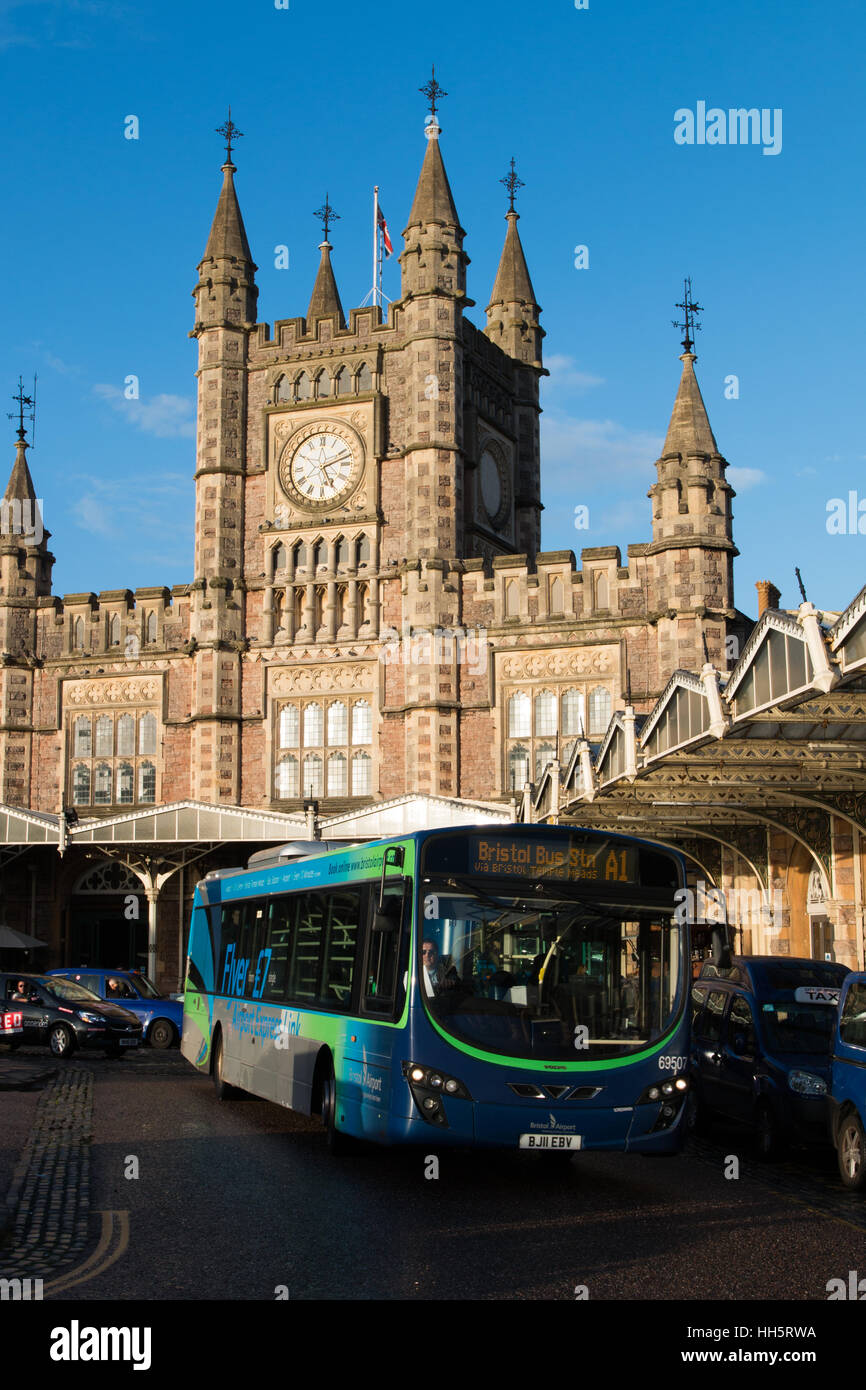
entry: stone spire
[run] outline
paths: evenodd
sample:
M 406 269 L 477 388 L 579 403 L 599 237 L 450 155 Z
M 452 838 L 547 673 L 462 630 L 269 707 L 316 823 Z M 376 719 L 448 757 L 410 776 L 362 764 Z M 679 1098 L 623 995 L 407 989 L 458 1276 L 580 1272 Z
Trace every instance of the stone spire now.
M 315 320 L 329 316 L 335 317 L 339 328 L 346 328 L 342 306 L 330 258 L 331 245 L 326 239 L 320 245 L 321 258 L 307 314 L 307 323 L 312 324 Z
M 427 146 L 408 222 L 403 234 L 406 247 L 400 258 L 402 273 L 402 295 L 404 300 L 419 293 L 448 294 L 468 305 L 474 302 L 466 298 L 466 269 L 469 259 L 463 249 L 465 231 L 460 224 L 439 146 L 440 127 L 434 114 L 425 127 Z
M 516 359 L 538 368 L 542 368 L 541 353 L 541 339 L 545 336 L 539 322 L 540 308 L 536 301 L 517 225 L 520 216 L 512 207 L 506 215 L 508 226 L 504 245 L 487 313 L 486 335 Z
M 199 280 L 193 292 L 197 308 L 197 326 L 212 326 L 220 322 L 238 324 L 255 322 L 258 291 L 254 279 L 256 267 L 253 261 L 234 185 L 235 166 L 229 157 L 222 167 L 223 183 L 204 255 L 198 267 Z
M 695 353 L 685 351 L 680 358 L 683 364 L 682 374 L 661 458 L 678 454 L 684 459 L 691 455 L 717 456 L 719 452 L 710 424 L 694 370 Z
M 16 454 L 9 480 L 0 507 L 0 539 L 26 545 L 45 551 L 49 534 L 44 530 L 40 503 L 36 496 L 34 486 L 26 458 L 27 442 L 20 433 L 16 445 Z
M 439 145 L 440 127 L 434 117 L 426 126 L 427 146 L 407 227 L 420 226 L 436 223 L 459 228 L 459 220 Z M 465 236 L 465 232 L 460 228 L 460 237 Z

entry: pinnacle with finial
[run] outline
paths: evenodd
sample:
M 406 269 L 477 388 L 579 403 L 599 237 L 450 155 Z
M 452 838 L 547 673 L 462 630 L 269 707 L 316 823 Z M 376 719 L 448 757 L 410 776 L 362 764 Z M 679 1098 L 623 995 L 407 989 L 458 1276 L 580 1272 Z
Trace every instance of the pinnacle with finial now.
M 324 241 L 328 242 L 329 223 L 340 220 L 340 215 L 336 213 L 329 203 L 327 192 L 325 201 L 322 207 L 314 213 L 314 216 L 323 222 Z
M 684 277 L 684 300 L 674 306 L 684 311 L 684 322 L 672 321 L 674 327 L 682 330 L 684 334 L 682 345 L 685 353 L 693 354 L 694 342 L 692 335 L 692 330 L 701 330 L 701 324 L 694 319 L 694 315 L 703 311 L 703 307 L 695 303 L 691 297 L 691 277 Z
M 508 189 L 510 200 L 510 205 L 509 212 L 515 212 L 515 195 L 518 188 L 525 186 L 523 181 L 516 175 L 515 164 L 515 159 L 512 157 L 510 164 L 510 173 L 499 181 Z
M 430 81 L 418 90 L 428 98 L 430 105 L 430 114 L 435 122 L 437 107 L 437 103 L 449 94 L 438 84 L 435 75 L 435 63 L 432 68 L 432 76 Z
M 221 127 L 216 128 L 216 132 L 224 137 L 226 144 L 226 162 L 231 165 L 232 143 L 238 139 L 243 137 L 243 133 L 233 123 L 231 117 L 231 108 L 229 105 L 228 112 L 228 119 Z

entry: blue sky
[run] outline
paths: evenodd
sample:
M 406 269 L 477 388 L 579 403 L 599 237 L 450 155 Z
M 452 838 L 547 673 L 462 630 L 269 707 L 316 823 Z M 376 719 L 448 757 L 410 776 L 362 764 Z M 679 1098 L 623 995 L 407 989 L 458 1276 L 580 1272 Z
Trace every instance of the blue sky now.
M 649 488 L 679 379 L 679 335 L 671 325 L 686 273 L 704 310 L 697 370 L 714 430 L 735 487 L 736 599 L 754 614 L 756 579 L 774 579 L 787 607 L 799 601 L 792 569 L 799 564 L 811 599 L 828 610 L 844 607 L 866 580 L 866 536 L 827 534 L 827 503 L 855 491 L 866 502 L 864 395 L 864 11 L 852 0 L 822 8 L 796 0 L 730 0 L 725 6 L 597 0 L 578 11 L 572 0 L 484 0 L 436 11 L 403 3 L 295 0 L 278 10 L 272 0 L 115 3 L 111 0 L 0 0 L 0 49 L 4 96 L 6 293 L 0 383 L 9 411 L 18 377 L 39 373 L 39 419 L 30 464 L 52 536 L 56 593 L 188 582 L 192 577 L 195 351 L 191 293 L 219 191 L 222 145 L 215 131 L 230 104 L 239 128 L 237 187 L 258 272 L 260 318 L 271 321 L 305 312 L 318 259 L 319 226 L 312 214 L 327 193 L 337 212 L 333 259 L 345 308 L 361 303 L 370 286 L 370 191 L 377 182 L 397 252 L 424 150 L 422 85 L 434 60 L 444 88 L 442 149 L 461 219 L 468 232 L 470 317 L 482 325 L 505 230 L 502 177 L 513 154 L 522 180 L 520 228 L 547 334 L 542 445 L 545 549 L 575 548 L 649 539 Z M 766 156 L 760 145 L 676 144 L 674 112 L 706 107 L 782 110 L 782 151 Z M 397 256 L 386 267 L 385 292 L 399 297 Z M 589 506 L 590 530 L 574 531 L 574 507 Z M 139 377 L 140 401 L 124 401 L 123 380 Z M 289 269 L 274 268 L 274 247 L 289 245 Z M 128 115 L 139 117 L 139 140 L 123 138 Z M 589 247 L 589 268 L 574 268 L 577 245 Z M 725 399 L 725 378 L 738 377 L 739 398 Z

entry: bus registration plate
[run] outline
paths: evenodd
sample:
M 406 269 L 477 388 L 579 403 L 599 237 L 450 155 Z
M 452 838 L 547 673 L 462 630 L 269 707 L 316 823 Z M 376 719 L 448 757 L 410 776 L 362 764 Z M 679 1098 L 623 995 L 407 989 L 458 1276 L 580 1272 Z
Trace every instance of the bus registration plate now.
M 520 1134 L 519 1145 L 520 1149 L 571 1150 L 580 1150 L 582 1143 L 582 1136 L 576 1135 L 564 1135 L 548 1133 Z

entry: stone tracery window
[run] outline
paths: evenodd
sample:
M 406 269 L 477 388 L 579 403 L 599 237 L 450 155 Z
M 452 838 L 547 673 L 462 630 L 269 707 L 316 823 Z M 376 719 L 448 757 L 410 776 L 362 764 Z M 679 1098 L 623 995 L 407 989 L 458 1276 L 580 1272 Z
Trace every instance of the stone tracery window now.
M 277 710 L 274 770 L 274 795 L 276 799 L 315 796 L 341 797 L 370 795 L 373 779 L 373 758 L 367 750 L 372 741 L 372 705 L 369 699 L 361 698 L 350 703 L 346 698 L 338 697 L 287 701 Z M 287 748 L 297 749 L 301 757 L 285 752 Z
M 78 715 L 71 722 L 72 757 L 67 792 L 74 806 L 127 806 L 139 802 L 153 804 L 156 799 L 156 764 L 139 760 L 142 754 L 155 754 L 157 750 L 157 718 L 151 711 L 138 715 L 125 711 L 118 714 Z

